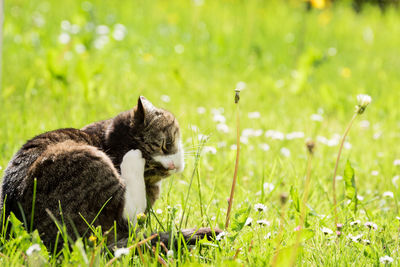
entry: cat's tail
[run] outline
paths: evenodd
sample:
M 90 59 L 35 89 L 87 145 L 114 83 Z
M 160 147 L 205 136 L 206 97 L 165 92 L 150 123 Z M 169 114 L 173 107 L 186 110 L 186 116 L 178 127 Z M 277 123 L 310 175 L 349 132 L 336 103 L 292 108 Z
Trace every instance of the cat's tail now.
M 156 246 L 158 242 L 159 243 L 163 243 L 167 248 L 171 248 L 171 243 L 172 241 L 176 247 L 178 242 L 182 241 L 182 237 L 187 245 L 194 245 L 200 240 L 205 238 L 210 241 L 215 240 L 218 235 L 223 231 L 217 228 L 204 227 L 202 228 L 196 228 L 186 229 L 179 231 L 173 235 L 169 232 L 159 232 L 157 237 L 153 238 L 150 242 L 151 242 L 152 246 Z M 126 247 L 129 239 L 127 238 L 124 238 L 113 244 L 108 247 L 112 248 L 121 247 Z

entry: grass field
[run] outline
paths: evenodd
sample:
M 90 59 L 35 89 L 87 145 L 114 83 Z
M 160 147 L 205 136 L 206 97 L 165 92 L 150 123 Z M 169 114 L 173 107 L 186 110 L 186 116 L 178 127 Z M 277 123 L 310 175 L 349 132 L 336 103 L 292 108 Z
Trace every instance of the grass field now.
M 362 13 L 355 13 L 349 5 L 339 3 L 324 9 L 306 11 L 303 1 L 92 1 L 37 1 L 14 0 L 5 2 L 2 88 L 0 92 L 0 177 L 13 155 L 26 140 L 42 132 L 64 127 L 79 128 L 94 121 L 109 118 L 136 105 L 138 95 L 144 95 L 155 105 L 172 111 L 180 122 L 185 146 L 188 152 L 184 174 L 171 177 L 163 183 L 163 192 L 154 209 L 163 227 L 172 231 L 179 229 L 183 208 L 188 215 L 181 228 L 208 225 L 223 229 L 234 169 L 236 136 L 234 90 L 240 80 L 247 86 L 240 94 L 241 151 L 238 179 L 233 206 L 231 224 L 226 237 L 214 243 L 204 242 L 191 250 L 184 248 L 161 256 L 170 265 L 245 265 L 260 266 L 272 264 L 276 255 L 275 266 L 290 266 L 294 260 L 301 266 L 343 266 L 384 265 L 384 256 L 392 257 L 394 266 L 399 264 L 399 221 L 400 129 L 400 10 L 389 9 L 383 14 L 378 8 L 366 6 Z M 0 241 L 0 265 L 88 265 L 103 266 L 115 256 L 102 247 L 100 238 L 92 245 L 79 241 L 70 249 L 66 246 L 58 259 L 41 244 L 41 250 L 30 253 L 27 249 L 40 241 L 37 233 L 29 234 L 18 228 L 16 238 Z M 370 94 L 372 102 L 363 114 L 357 118 L 347 138 L 339 166 L 337 183 L 338 221 L 343 225 L 339 238 L 335 233 L 332 176 L 341 136 L 354 113 L 357 94 Z M 306 228 L 301 232 L 298 254 L 295 228 L 301 224 L 301 200 L 304 192 L 307 161 L 306 141 L 310 138 L 315 141 L 316 147 L 311 164 L 310 187 L 306 213 Z M 344 168 L 348 159 L 354 169 L 358 204 L 354 213 L 354 199 L 348 206 L 345 192 L 355 187 L 345 186 Z M 143 258 L 132 250 L 129 255 L 118 258 L 114 265 L 140 264 L 157 265 L 157 259 L 148 250 L 144 251 Z M 200 137 L 209 136 L 196 169 L 195 158 Z M 162 229 L 153 215 L 143 230 Z M 254 208 L 257 203 L 265 204 L 267 210 L 259 212 Z M 377 229 L 366 227 L 365 222 L 375 222 Z M 254 220 L 250 226 L 243 226 L 248 216 Z M 281 203 L 282 195 L 289 196 L 286 204 Z

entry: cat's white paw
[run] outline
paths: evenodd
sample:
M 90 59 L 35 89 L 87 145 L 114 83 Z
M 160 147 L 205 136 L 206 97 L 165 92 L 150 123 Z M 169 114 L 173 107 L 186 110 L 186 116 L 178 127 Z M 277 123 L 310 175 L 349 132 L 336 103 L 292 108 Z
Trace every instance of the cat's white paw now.
M 142 156 L 142 154 L 140 150 L 136 149 L 137 150 L 131 150 L 126 153 L 123 158 L 121 165 L 121 172 L 122 176 L 124 176 L 129 175 L 134 173 L 137 174 L 142 174 L 143 176 L 145 164 L 145 160 Z

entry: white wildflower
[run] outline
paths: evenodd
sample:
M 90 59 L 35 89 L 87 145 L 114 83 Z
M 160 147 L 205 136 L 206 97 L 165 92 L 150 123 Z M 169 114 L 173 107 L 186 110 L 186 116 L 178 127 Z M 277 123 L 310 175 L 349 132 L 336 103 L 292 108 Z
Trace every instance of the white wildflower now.
M 254 205 L 255 210 L 259 212 L 264 212 L 266 210 L 266 206 L 260 203 L 258 203 Z
M 263 184 L 263 186 L 264 190 L 268 190 L 268 192 L 270 192 L 274 190 L 275 186 L 271 183 L 266 182 L 266 183 Z
M 257 220 L 257 224 L 259 224 L 261 226 L 269 226 L 270 224 L 270 222 L 266 220 Z
M 264 236 L 265 241 L 266 240 L 271 238 L 271 232 L 268 232 L 267 235 Z
M 345 143 L 344 141 L 344 148 L 347 149 L 351 149 L 352 147 L 351 143 L 350 143 L 346 141 Z
M 387 197 L 394 198 L 394 196 L 393 192 L 389 191 L 387 191 L 383 193 L 383 197 Z
M 117 258 L 121 257 L 123 255 L 128 255 L 130 251 L 128 248 L 118 248 L 116 251 L 115 249 L 114 256 Z
M 303 132 L 294 132 L 286 134 L 286 139 L 289 140 L 301 138 L 305 138 L 303 137 L 305 136 Z
M 197 113 L 200 114 L 204 114 L 206 111 L 207 110 L 203 107 L 198 107 L 197 109 Z
M 366 245 L 370 245 L 371 243 L 371 241 L 367 239 L 363 239 L 362 242 Z
M 368 105 L 371 103 L 372 99 L 369 95 L 364 94 L 360 94 L 356 96 L 358 97 L 357 98 L 358 104 L 356 107 L 356 112 L 360 114 L 362 114 Z
M 109 41 L 109 37 L 105 35 L 101 35 L 101 36 L 96 39 L 95 39 L 94 43 L 94 47 L 99 50 L 105 47 L 105 46 Z
M 226 141 L 220 141 L 222 142 L 218 142 L 217 145 L 219 148 L 224 147 L 226 147 L 227 143 Z
M 184 51 L 184 46 L 182 44 L 179 44 L 175 45 L 174 49 L 177 54 L 182 54 Z
M 79 54 L 81 54 L 85 52 L 86 50 L 86 49 L 85 45 L 81 44 L 76 44 L 75 47 L 75 51 Z
M 400 166 L 400 159 L 395 159 L 393 163 L 394 166 Z
M 278 140 L 283 140 L 285 136 L 284 134 L 278 131 L 273 130 L 269 130 L 265 132 L 265 137 Z
M 228 234 L 224 231 L 223 231 L 216 236 L 216 240 L 219 241 L 227 235 Z
M 218 131 L 223 133 L 227 133 L 229 132 L 229 128 L 228 125 L 227 125 L 224 123 L 218 123 L 216 127 Z
M 387 255 L 384 256 L 379 258 L 379 260 L 382 264 L 386 264 L 391 263 L 395 260 L 393 258 Z
M 370 229 L 372 229 L 377 230 L 378 228 L 378 227 L 375 223 L 371 222 L 367 222 L 363 225 L 369 228 Z
M 361 240 L 362 236 L 362 234 L 361 234 L 354 236 L 350 234 L 348 234 L 350 235 L 346 236 L 354 242 L 358 242 L 357 243 Z
M 248 142 L 248 137 L 244 136 L 240 136 L 240 142 L 244 144 L 248 144 L 249 140 Z
M 70 42 L 71 38 L 69 34 L 67 33 L 61 33 L 58 37 L 58 42 L 62 44 L 66 44 Z
M 325 235 L 332 234 L 333 234 L 333 231 L 331 229 L 324 227 L 322 227 L 321 230 Z
M 261 129 L 257 129 L 247 128 L 243 130 L 241 135 L 245 137 L 258 137 L 262 135 L 262 131 Z
M 237 145 L 236 144 L 232 144 L 230 147 L 231 150 L 236 150 L 237 149 Z
M 328 50 L 328 55 L 331 56 L 331 57 L 336 55 L 337 53 L 337 49 L 334 47 L 330 47 Z
M 311 120 L 321 122 L 323 121 L 323 116 L 319 114 L 312 114 L 311 116 Z
M 260 112 L 256 112 L 258 111 L 254 112 L 249 112 L 248 114 L 248 118 L 251 119 L 256 119 L 261 117 Z
M 392 182 L 396 188 L 398 187 L 397 182 L 399 180 L 400 176 L 398 175 L 397 175 L 392 178 Z
M 113 34 L 113 38 L 117 41 L 122 41 L 125 37 L 127 31 L 125 26 L 121 24 L 116 24 L 114 27 Z
M 71 27 L 71 23 L 67 20 L 63 20 L 62 22 L 61 20 L 61 29 L 64 31 L 69 31 Z
M 357 199 L 360 201 L 363 201 L 364 199 L 364 197 L 360 195 L 357 195 Z
M 360 126 L 360 127 L 364 129 L 368 129 L 370 126 L 370 122 L 367 120 L 362 120 L 362 122 L 361 120 L 359 124 Z
M 156 214 L 160 214 L 159 215 L 163 213 L 164 212 L 160 209 L 157 209 L 156 212 Z
M 168 258 L 173 258 L 174 256 L 174 251 L 172 250 L 168 250 L 167 255 Z
M 339 175 L 336 176 L 336 180 L 340 181 L 338 180 L 343 180 L 343 177 Z
M 373 170 L 372 172 L 371 170 L 371 175 L 374 176 L 378 176 L 379 175 L 379 171 L 375 170 Z
M 226 118 L 221 114 L 216 114 L 213 116 L 213 120 L 220 123 L 224 123 L 226 122 Z
M 261 143 L 260 145 L 259 143 L 259 147 L 263 150 L 266 151 L 270 150 L 270 146 L 269 145 L 265 143 Z
M 351 222 L 350 221 L 350 226 L 354 226 L 362 223 L 361 222 L 360 220 L 356 220 Z
M 204 146 L 203 148 L 203 152 L 205 153 L 216 154 L 217 151 L 215 147 L 211 146 Z
M 291 153 L 289 149 L 284 147 L 280 149 L 280 151 L 282 155 L 286 157 L 290 157 Z
M 41 249 L 39 244 L 35 244 L 31 245 L 26 251 L 26 254 L 29 256 L 33 254 L 35 252 L 39 252 Z
M 161 95 L 161 101 L 162 101 L 166 103 L 170 102 L 170 97 L 167 95 Z
M 245 226 L 251 226 L 252 224 L 253 219 L 250 217 L 249 217 L 246 219 Z
M 96 28 L 96 33 L 100 35 L 107 35 L 110 31 L 108 26 L 104 25 L 98 25 Z

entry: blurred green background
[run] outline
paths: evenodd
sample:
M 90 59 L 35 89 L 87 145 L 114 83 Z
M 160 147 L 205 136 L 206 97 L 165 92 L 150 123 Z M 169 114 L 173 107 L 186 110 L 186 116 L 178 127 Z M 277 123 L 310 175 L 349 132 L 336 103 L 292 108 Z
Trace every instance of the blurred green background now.
M 216 225 L 222 225 L 233 171 L 235 135 L 235 120 L 234 89 L 239 81 L 243 81 L 247 88 L 241 92 L 240 109 L 242 134 L 242 149 L 236 204 L 245 201 L 267 203 L 271 206 L 269 217 L 278 217 L 278 195 L 293 186 L 301 188 L 306 163 L 305 140 L 312 137 L 317 142 L 310 203 L 316 213 L 331 214 L 331 178 L 339 138 L 353 113 L 357 94 L 364 93 L 372 96 L 372 103 L 350 133 L 339 170 L 342 175 L 345 160 L 350 159 L 356 169 L 358 193 L 366 198 L 365 207 L 371 212 L 367 215 L 384 225 L 384 218 L 393 218 L 397 213 L 397 201 L 381 203 L 382 192 L 389 190 L 398 195 L 397 180 L 392 181 L 400 172 L 395 160 L 400 158 L 400 16 L 397 1 L 346 1 L 228 1 L 189 0 L 171 1 L 31 1 L 14 0 L 5 2 L 5 14 L 3 48 L 3 78 L 0 96 L 0 166 L 4 169 L 12 156 L 26 140 L 42 132 L 63 127 L 81 127 L 95 121 L 112 117 L 136 104 L 139 95 L 144 95 L 155 105 L 172 111 L 180 121 L 185 145 L 190 150 L 198 136 L 211 135 L 199 170 L 201 185 L 192 188 L 189 225 L 199 225 L 199 187 L 208 218 L 214 218 Z M 193 157 L 188 156 L 186 170 L 182 176 L 173 177 L 156 208 L 183 203 L 193 165 Z M 266 195 L 256 195 L 267 181 L 275 188 Z M 287 229 L 296 227 L 293 217 L 289 217 Z

